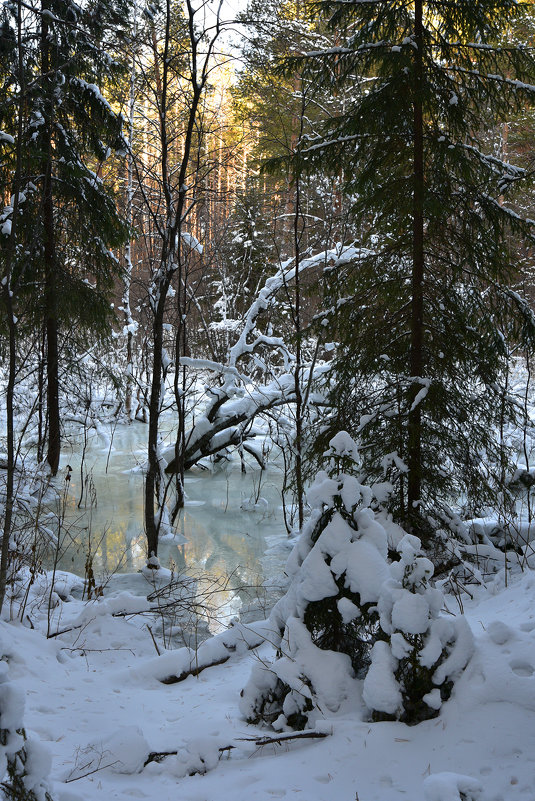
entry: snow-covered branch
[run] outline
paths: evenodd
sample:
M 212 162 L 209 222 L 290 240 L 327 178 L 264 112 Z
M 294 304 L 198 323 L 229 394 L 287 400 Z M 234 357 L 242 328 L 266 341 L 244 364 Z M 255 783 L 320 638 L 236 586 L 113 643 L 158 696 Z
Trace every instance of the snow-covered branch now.
M 258 319 L 263 312 L 276 304 L 278 293 L 295 279 L 295 259 L 288 259 L 280 264 L 275 274 L 267 280 L 245 314 L 242 327 L 235 343 L 229 350 L 227 362 L 222 364 L 211 360 L 181 357 L 180 365 L 212 373 L 212 380 L 206 391 L 208 402 L 202 415 L 196 418 L 186 438 L 185 452 L 183 456 L 184 468 L 189 469 L 202 459 L 223 452 L 229 448 L 243 446 L 244 441 L 255 437 L 260 432 L 254 426 L 255 418 L 271 410 L 296 401 L 295 377 L 292 372 L 296 358 L 282 337 L 259 331 L 257 327 Z M 244 369 L 238 369 L 237 365 L 248 357 L 253 357 L 256 366 L 262 366 L 264 375 L 269 372 L 266 364 L 258 354 L 260 350 L 278 354 L 283 362 L 280 375 L 272 377 L 264 384 L 254 383 Z M 331 250 L 322 251 L 300 262 L 299 269 L 300 273 L 342 258 L 345 253 L 340 246 Z M 166 472 L 172 474 L 177 470 L 174 446 L 162 454 L 167 463 Z M 312 374 L 316 374 L 322 367 L 305 367 L 303 374 L 309 384 Z

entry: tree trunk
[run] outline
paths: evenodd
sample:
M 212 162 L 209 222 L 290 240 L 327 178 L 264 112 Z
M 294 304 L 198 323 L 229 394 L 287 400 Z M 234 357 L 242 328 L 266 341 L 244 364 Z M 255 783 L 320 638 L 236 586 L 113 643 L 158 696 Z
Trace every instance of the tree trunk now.
M 7 468 L 4 513 L 0 561 L 0 612 L 1 612 L 6 594 L 9 564 L 9 548 L 12 529 L 15 494 L 14 480 L 15 476 L 15 434 L 14 401 L 17 364 L 16 342 L 17 338 L 16 319 L 12 283 L 13 264 L 16 247 L 17 224 L 19 212 L 19 196 L 21 185 L 23 118 L 25 103 L 25 92 L 22 35 L 22 9 L 21 0 L 18 0 L 17 33 L 19 82 L 20 90 L 17 112 L 18 112 L 15 178 L 13 186 L 14 201 L 11 232 L 7 248 L 7 255 L 5 263 L 5 273 L 2 280 L 4 302 L 7 316 L 9 347 L 8 377 L 6 397 Z
M 45 373 L 46 349 L 46 332 L 42 325 L 39 337 L 38 382 L 38 428 L 37 459 L 38 463 L 42 463 L 44 456 L 44 450 L 47 437 L 47 427 L 45 419 L 46 415 L 45 392 L 46 392 L 44 375 Z
M 301 214 L 301 165 L 298 161 L 293 178 L 295 186 L 295 203 L 293 223 L 295 270 L 295 290 L 293 315 L 296 339 L 296 360 L 294 372 L 294 384 L 296 401 L 295 414 L 296 429 L 295 434 L 295 486 L 297 499 L 298 521 L 300 531 L 304 524 L 304 499 L 303 456 L 303 415 L 304 409 L 301 385 L 302 375 L 302 336 L 300 267 L 301 257 L 301 243 L 304 232 L 304 226 Z M 305 112 L 305 100 L 303 93 L 300 113 L 298 137 L 292 152 L 299 159 L 299 151 L 303 130 L 303 123 Z M 299 79 L 299 85 L 302 92 L 302 85 Z
M 12 301 L 8 291 L 4 293 L 7 314 L 9 334 L 9 370 L 6 396 L 7 426 L 7 465 L 6 488 L 2 541 L 2 550 L 0 558 L 0 613 L 4 602 L 7 583 L 9 560 L 9 547 L 13 520 L 14 498 L 15 494 L 14 487 L 15 461 L 14 435 L 14 395 L 16 372 L 16 327 Z
M 159 530 L 160 526 L 156 519 L 155 508 L 155 499 L 157 499 L 157 510 L 160 517 L 162 512 L 160 501 L 160 494 L 161 474 L 158 455 L 158 429 L 162 392 L 163 323 L 165 300 L 169 284 L 165 288 L 159 285 L 160 295 L 154 312 L 153 331 L 153 359 L 151 389 L 149 404 L 148 465 L 145 480 L 145 527 L 147 542 L 147 557 L 157 556 L 158 548 Z
M 421 495 L 422 465 L 422 421 L 421 404 L 413 405 L 422 385 L 416 380 L 424 375 L 424 342 L 423 295 L 425 268 L 424 241 L 424 160 L 423 105 L 422 91 L 423 83 L 423 0 L 415 0 L 415 27 L 413 125 L 413 214 L 411 302 L 410 373 L 413 382 L 410 388 L 409 397 L 410 409 L 408 419 L 408 470 L 407 485 L 408 523 L 418 517 L 417 508 Z
M 133 350 L 133 339 L 132 326 L 134 321 L 132 317 L 130 301 L 131 284 L 133 272 L 132 253 L 132 243 L 129 238 L 125 253 L 126 268 L 124 278 L 122 303 L 125 327 L 127 328 L 126 347 L 127 366 L 126 370 L 125 408 L 127 418 L 131 423 L 134 418 L 133 403 L 134 375 Z M 133 48 L 129 92 L 129 113 L 128 136 L 129 150 L 127 164 L 126 219 L 131 233 L 133 222 L 133 183 L 134 161 L 133 152 L 136 68 L 134 44 Z M 137 34 L 137 10 L 134 6 L 133 36 L 134 42 Z
M 160 525 L 163 511 L 161 493 L 161 482 L 162 478 L 158 454 L 158 433 L 163 391 L 163 330 L 165 302 L 171 278 L 168 265 L 169 247 L 170 201 L 167 163 L 168 155 L 166 120 L 167 102 L 167 78 L 169 66 L 167 57 L 170 43 L 170 0 L 166 1 L 165 41 L 162 60 L 163 80 L 160 71 L 160 59 L 155 27 L 152 25 L 152 39 L 155 79 L 158 102 L 161 155 L 162 184 L 167 214 L 165 234 L 162 244 L 159 273 L 156 279 L 152 338 L 153 354 L 151 389 L 149 404 L 148 465 L 145 482 L 145 530 L 147 541 L 147 557 L 157 556 Z
M 59 368 L 57 303 L 55 283 L 56 279 L 55 239 L 52 176 L 52 127 L 53 101 L 48 97 L 47 110 L 48 116 L 43 133 L 43 149 L 46 154 L 43 163 L 44 184 L 43 189 L 43 215 L 44 249 L 43 256 L 45 280 L 45 328 L 47 343 L 46 365 L 47 381 L 48 449 L 46 458 L 52 475 L 56 475 L 59 467 L 61 442 L 59 400 Z M 46 87 L 50 66 L 47 14 L 43 13 L 41 23 L 41 72 Z M 48 10 L 43 2 L 43 12 Z
M 163 52 L 160 57 L 154 25 L 152 31 L 155 78 L 159 119 L 159 132 L 161 188 L 165 204 L 166 220 L 160 231 L 162 250 L 158 274 L 155 281 L 153 335 L 153 363 L 149 412 L 148 465 L 145 489 L 145 519 L 148 555 L 157 555 L 158 538 L 168 487 L 161 488 L 165 478 L 158 461 L 158 426 L 164 389 L 163 329 L 166 297 L 172 280 L 178 271 L 179 314 L 182 309 L 178 330 L 175 377 L 179 371 L 179 356 L 186 343 L 185 317 L 187 280 L 181 254 L 181 244 L 184 222 L 190 211 L 186 206 L 192 145 L 197 129 L 197 114 L 201 97 L 206 86 L 211 69 L 211 56 L 220 31 L 219 10 L 206 43 L 200 38 L 195 23 L 195 11 L 190 0 L 186 0 L 187 25 L 190 47 L 190 84 L 189 107 L 185 126 L 183 152 L 179 164 L 171 171 L 167 160 L 170 152 L 167 123 L 168 89 L 173 77 L 170 73 L 172 59 L 170 58 L 172 9 L 170 0 L 166 0 L 165 34 Z M 185 377 L 182 372 L 182 387 L 175 378 L 175 392 L 179 416 L 179 427 L 175 449 L 177 463 L 183 476 L 184 452 L 184 411 Z M 183 505 L 183 493 L 178 492 L 176 509 Z M 199 57 L 199 44 L 203 41 L 202 58 Z
M 46 323 L 47 345 L 47 404 L 48 426 L 48 447 L 46 460 L 54 477 L 57 473 L 59 466 L 61 443 L 59 400 L 59 382 L 58 329 L 54 306 L 55 296 L 53 280 L 47 282 L 47 316 Z

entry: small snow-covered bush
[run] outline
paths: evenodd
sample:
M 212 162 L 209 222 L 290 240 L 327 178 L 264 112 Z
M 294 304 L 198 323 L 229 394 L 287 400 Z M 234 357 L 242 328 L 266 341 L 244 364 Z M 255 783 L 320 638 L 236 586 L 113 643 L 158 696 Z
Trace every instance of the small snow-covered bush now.
M 247 685 L 242 692 L 241 711 L 250 722 L 264 721 L 280 728 L 287 726 L 300 729 L 313 722 L 318 710 L 336 712 L 344 700 L 355 691 L 354 677 L 363 677 L 368 666 L 370 650 L 375 640 L 378 627 L 377 604 L 382 584 L 389 578 L 387 534 L 371 509 L 372 492 L 352 475 L 358 456 L 355 443 L 343 431 L 330 442 L 331 472 L 320 472 L 307 496 L 314 510 L 288 562 L 292 579 L 288 593 L 275 605 L 270 619 L 275 631 L 277 658 L 272 664 L 256 666 Z
M 363 697 L 375 720 L 396 719 L 412 724 L 437 716 L 442 703 L 449 698 L 455 678 L 465 667 L 473 652 L 473 635 L 464 617 L 448 618 L 440 615 L 444 600 L 441 591 L 429 585 L 434 569 L 432 563 L 421 555 L 421 542 L 416 536 L 406 535 L 397 546 L 401 559 L 391 565 L 391 579 L 383 585 L 379 602 L 380 626 L 385 639 L 375 643 L 372 653 L 372 662 L 364 682 Z
M 278 655 L 272 663 L 257 663 L 242 693 L 240 709 L 249 722 L 270 724 L 278 730 L 287 727 L 302 729 L 313 724 L 318 715 L 337 711 L 346 699 L 358 695 L 357 679 L 364 679 L 363 698 L 375 720 L 398 719 L 411 724 L 437 715 L 442 703 L 449 697 L 455 678 L 465 667 L 473 651 L 473 636 L 464 618 L 441 617 L 444 595 L 430 584 L 434 565 L 421 554 L 421 540 L 411 535 L 401 536 L 397 547 L 400 559 L 389 565 L 387 530 L 372 507 L 373 492 L 353 475 L 359 458 L 355 444 L 344 431 L 330 441 L 330 471 L 319 473 L 307 496 L 314 510 L 288 561 L 291 584 L 285 596 L 275 606 L 270 617 Z

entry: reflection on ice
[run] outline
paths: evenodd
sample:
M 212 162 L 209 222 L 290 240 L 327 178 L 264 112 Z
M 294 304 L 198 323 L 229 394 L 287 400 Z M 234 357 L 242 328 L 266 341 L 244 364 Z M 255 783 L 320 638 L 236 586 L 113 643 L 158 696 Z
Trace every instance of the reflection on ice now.
M 252 588 L 280 576 L 285 564 L 288 544 L 282 516 L 280 488 L 282 478 L 280 469 L 275 465 L 262 472 L 255 466 L 244 476 L 237 461 L 215 472 L 197 470 L 186 476 L 187 502 L 177 526 L 178 537 L 162 540 L 159 550 L 160 563 L 173 571 L 174 575 L 185 573 L 211 581 L 230 580 L 228 587 L 228 603 L 235 613 L 236 601 L 234 588 Z M 72 468 L 65 520 L 66 526 L 65 551 L 58 566 L 83 576 L 90 553 L 94 572 L 100 582 L 112 573 L 133 573 L 145 565 L 145 542 L 143 530 L 143 479 L 142 466 L 145 459 L 146 426 L 138 423 L 130 426 L 118 426 L 111 441 L 108 432 L 94 434 L 87 443 L 83 468 L 81 464 L 81 448 L 64 456 Z M 239 592 L 243 602 L 252 591 Z

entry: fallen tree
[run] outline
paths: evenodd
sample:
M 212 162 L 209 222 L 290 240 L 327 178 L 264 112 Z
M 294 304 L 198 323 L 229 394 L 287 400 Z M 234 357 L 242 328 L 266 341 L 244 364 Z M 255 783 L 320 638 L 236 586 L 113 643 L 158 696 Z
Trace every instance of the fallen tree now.
M 246 443 L 262 433 L 254 424 L 258 417 L 295 402 L 296 394 L 294 369 L 296 361 L 295 355 L 282 337 L 261 332 L 257 326 L 261 315 L 277 304 L 279 295 L 295 280 L 296 270 L 293 258 L 281 263 L 274 276 L 268 279 L 247 311 L 237 341 L 229 350 L 227 362 L 221 363 L 205 359 L 180 357 L 180 366 L 208 373 L 206 391 L 207 403 L 203 413 L 195 418 L 185 439 L 183 450 L 179 454 L 176 444 L 161 454 L 167 475 L 190 469 L 203 459 L 223 452 L 232 447 L 244 448 L 257 457 L 257 453 Z M 321 252 L 301 261 L 299 267 L 300 273 L 354 256 L 355 248 L 351 247 L 344 250 L 340 248 Z M 302 395 L 308 404 L 310 400 L 310 388 L 313 382 L 326 368 L 318 362 L 320 343 L 317 339 L 311 349 L 309 362 L 302 369 L 303 381 Z M 263 384 L 250 378 L 255 369 L 269 379 Z M 279 375 L 273 375 L 277 362 L 281 366 Z

